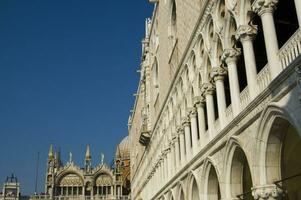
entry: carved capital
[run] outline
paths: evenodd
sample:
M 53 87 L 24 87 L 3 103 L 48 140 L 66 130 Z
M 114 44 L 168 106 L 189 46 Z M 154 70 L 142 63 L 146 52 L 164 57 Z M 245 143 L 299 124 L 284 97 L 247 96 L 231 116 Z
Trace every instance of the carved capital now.
M 237 40 L 241 40 L 242 41 L 247 40 L 251 40 L 257 35 L 258 29 L 256 25 L 243 25 L 239 26 L 236 32 L 235 36 Z
M 184 117 L 182 121 L 183 128 L 184 127 L 191 125 L 190 124 L 190 122 L 189 117 Z
M 204 95 L 213 95 L 213 94 L 215 90 L 215 86 L 211 83 L 207 83 L 203 84 L 203 85 L 201 89 L 201 93 Z
M 194 106 L 193 109 L 192 107 L 189 114 L 190 118 L 196 117 L 197 115 L 197 110 Z
M 178 135 L 175 135 L 172 139 L 172 145 L 174 145 L 178 140 Z
M 225 68 L 221 67 L 213 67 L 211 70 L 210 75 L 211 77 L 214 81 L 223 80 L 225 75 L 227 74 L 227 70 Z
M 204 97 L 205 96 L 196 96 L 193 98 L 194 104 L 196 107 L 200 107 L 204 106 L 206 101 Z
M 184 130 L 182 126 L 178 126 L 177 129 L 178 136 L 179 135 L 184 133 Z
M 258 0 L 253 4 L 252 8 L 254 12 L 261 16 L 262 15 L 266 13 L 270 13 L 272 14 L 276 9 L 278 2 L 278 0 Z
M 241 49 L 237 48 L 228 48 L 230 49 L 225 49 L 222 55 L 222 58 L 221 58 L 223 62 L 227 63 L 225 64 L 236 63 L 237 59 L 241 54 Z
M 169 145 L 165 150 L 165 152 L 164 150 L 165 154 L 166 156 L 169 152 L 170 154 L 171 149 Z
M 255 200 L 271 200 L 276 199 L 274 200 L 281 199 L 283 191 L 278 187 L 275 185 L 265 185 L 263 186 L 259 186 L 252 188 L 252 194 Z

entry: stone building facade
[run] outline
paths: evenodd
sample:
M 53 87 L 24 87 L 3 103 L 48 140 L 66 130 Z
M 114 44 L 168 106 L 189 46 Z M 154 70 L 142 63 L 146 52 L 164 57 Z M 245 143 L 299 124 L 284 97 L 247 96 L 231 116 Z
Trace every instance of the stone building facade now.
M 301 199 L 301 160 L 299 154 L 301 150 L 301 29 L 301 0 L 148 0 L 154 4 L 153 18 L 146 20 L 146 35 L 142 43 L 142 52 L 140 78 L 135 104 L 128 122 L 131 147 L 131 195 L 133 200 L 148 200 L 157 199 L 161 200 L 274 199 Z
M 92 159 L 89 146 L 87 146 L 84 162 L 85 166 L 81 168 L 74 163 L 72 157 L 71 152 L 69 160 L 65 165 L 62 164 L 59 151 L 56 153 L 51 145 L 48 155 L 46 174 L 45 195 L 34 195 L 31 199 L 63 200 L 119 200 L 125 200 L 129 199 L 130 189 L 129 177 L 130 175 L 130 160 L 128 138 L 127 136 L 117 147 L 114 162 L 114 167 L 109 166 L 103 162 L 104 157 L 102 154 L 101 162 L 95 167 L 92 166 Z

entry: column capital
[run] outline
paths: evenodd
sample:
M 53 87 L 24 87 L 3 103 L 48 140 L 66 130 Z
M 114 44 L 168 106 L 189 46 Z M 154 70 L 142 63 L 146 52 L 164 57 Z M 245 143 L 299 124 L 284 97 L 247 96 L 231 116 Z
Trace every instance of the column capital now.
M 260 16 L 266 13 L 269 13 L 273 14 L 273 13 L 276 9 L 278 2 L 278 0 L 257 0 L 252 6 L 252 10 Z
M 206 101 L 204 97 L 202 96 L 195 96 L 193 99 L 194 104 L 196 107 L 203 106 L 204 106 Z
M 227 48 L 229 49 L 225 49 L 222 55 L 222 56 L 221 60 L 227 64 L 234 63 L 236 63 L 237 59 L 241 54 L 241 49 L 239 48 Z
M 182 126 L 178 126 L 177 129 L 178 136 L 179 135 L 184 133 L 184 130 Z
M 194 107 L 192 107 L 189 114 L 189 117 L 192 118 L 197 116 L 197 109 Z
M 171 150 L 169 146 L 165 148 L 167 149 L 164 150 L 164 154 L 167 155 L 170 151 Z
M 252 190 L 252 194 L 255 200 L 264 200 L 281 199 L 281 195 L 283 191 L 280 188 L 273 184 L 269 185 L 266 185 L 253 187 Z
M 227 73 L 227 69 L 226 69 L 223 67 L 214 67 L 211 69 L 210 76 L 214 81 L 223 80 L 224 78 Z
M 237 30 L 235 36 L 236 39 L 242 41 L 253 40 L 253 38 L 257 35 L 258 29 L 256 25 L 240 25 Z
M 211 83 L 206 83 L 202 85 L 201 89 L 201 93 L 205 95 L 213 95 L 213 94 L 215 90 L 215 86 Z
M 172 139 L 171 143 L 172 143 L 173 146 L 178 140 L 178 135 L 175 135 Z
M 182 123 L 183 127 L 186 127 L 190 125 L 190 122 L 189 117 L 185 117 L 182 119 Z

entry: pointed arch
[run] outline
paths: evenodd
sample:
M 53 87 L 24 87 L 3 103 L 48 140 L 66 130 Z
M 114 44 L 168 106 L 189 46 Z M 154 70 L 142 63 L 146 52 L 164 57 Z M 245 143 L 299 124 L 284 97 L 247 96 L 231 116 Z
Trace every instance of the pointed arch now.
M 225 188 L 225 192 L 226 198 L 237 198 L 237 195 L 245 194 L 247 199 L 252 198 L 250 191 L 253 186 L 253 181 L 254 179 L 250 163 L 250 159 L 251 155 L 247 154 L 244 150 L 241 142 L 237 136 L 233 136 L 227 141 L 224 159 Z
M 196 172 L 195 171 L 191 171 L 189 175 L 188 176 L 187 194 L 188 194 L 187 198 L 190 200 L 200 200 L 200 184 L 197 178 L 198 177 Z
M 259 185 L 263 184 L 272 183 L 273 181 L 281 179 L 281 172 L 280 168 L 281 160 L 281 154 L 282 136 L 283 132 L 286 132 L 287 126 L 290 125 L 295 128 L 298 133 L 300 134 L 301 126 L 296 120 L 295 122 L 296 117 L 293 117 L 292 114 L 283 108 L 277 105 L 277 103 L 272 103 L 267 106 L 261 114 L 258 128 L 256 137 L 257 143 L 256 150 L 257 148 L 257 155 L 259 158 L 258 170 L 257 173 L 260 174 L 257 184 Z
M 202 199 L 207 200 L 217 200 L 221 198 L 221 187 L 220 182 L 221 184 L 220 177 L 220 173 L 217 168 L 215 162 L 211 157 L 207 157 L 205 161 L 204 162 L 204 166 L 202 174 L 202 180 L 205 182 L 203 182 L 201 187 Z

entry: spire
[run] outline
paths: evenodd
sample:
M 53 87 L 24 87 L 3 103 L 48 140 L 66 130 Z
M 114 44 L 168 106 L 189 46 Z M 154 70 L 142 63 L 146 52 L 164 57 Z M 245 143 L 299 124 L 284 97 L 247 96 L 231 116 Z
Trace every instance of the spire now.
M 73 161 L 73 155 L 71 151 L 70 150 L 69 157 L 69 163 L 72 163 Z
M 91 155 L 90 150 L 90 145 L 87 145 L 85 157 L 85 172 L 87 173 L 91 173 L 92 169 Z
M 85 160 L 91 160 L 90 146 L 91 145 L 87 145 L 85 157 Z
M 54 156 L 53 145 L 51 144 L 49 149 L 48 158 L 50 159 L 54 158 Z

